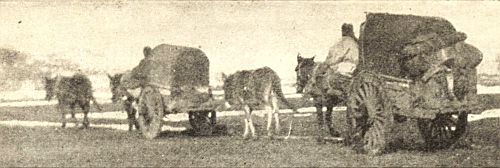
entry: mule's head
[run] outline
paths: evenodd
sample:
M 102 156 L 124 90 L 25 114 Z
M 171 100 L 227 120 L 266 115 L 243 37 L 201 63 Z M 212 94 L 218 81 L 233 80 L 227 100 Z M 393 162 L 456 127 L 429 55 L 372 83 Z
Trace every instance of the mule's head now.
M 111 99 L 113 103 L 115 103 L 119 101 L 124 95 L 125 97 L 125 90 L 121 85 L 121 79 L 123 75 L 124 74 L 118 74 L 112 75 L 114 76 L 108 74 L 108 78 L 110 79 L 110 87 L 112 95 Z
M 311 58 L 303 58 L 299 53 L 297 56 L 297 61 L 298 63 L 295 69 L 296 75 L 296 92 L 299 93 L 303 93 L 305 87 L 312 76 L 315 64 L 314 60 L 315 56 L 314 56 Z
M 56 78 L 53 78 L 45 77 L 45 83 L 44 81 L 46 94 L 45 100 L 49 101 L 55 96 Z
M 231 75 L 227 76 L 226 74 L 222 74 L 223 84 L 222 89 L 223 87 L 224 94 L 225 106 L 226 108 L 230 108 L 231 106 L 231 104 L 236 104 L 235 95 L 237 91 L 235 89 L 237 88 L 234 75 Z

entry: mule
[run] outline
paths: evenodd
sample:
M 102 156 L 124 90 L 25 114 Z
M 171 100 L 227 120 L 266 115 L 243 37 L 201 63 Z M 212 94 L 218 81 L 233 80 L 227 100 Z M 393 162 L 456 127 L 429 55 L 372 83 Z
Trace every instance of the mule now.
M 328 90 L 339 90 L 337 89 L 331 89 L 332 86 L 329 84 L 333 81 L 329 81 L 327 75 L 330 75 L 327 73 L 323 74 L 317 73 L 318 69 L 322 68 L 326 68 L 326 65 L 321 62 L 315 62 L 314 59 L 315 57 L 308 58 L 304 58 L 298 53 L 297 58 L 298 64 L 295 69 L 296 75 L 296 93 L 304 93 L 308 96 L 313 97 L 314 105 L 316 109 L 317 117 L 317 125 L 319 129 L 318 136 L 321 137 L 321 133 L 324 132 L 325 125 L 327 127 L 330 135 L 336 137 L 340 136 L 339 132 L 334 129 L 332 125 L 332 115 L 333 107 L 339 105 L 344 102 L 345 98 L 345 91 L 341 91 L 336 93 L 331 93 L 333 92 Z M 326 111 L 327 112 L 323 113 L 323 107 L 326 107 Z M 312 78 L 315 78 L 315 83 L 312 82 Z
M 273 117 L 275 121 L 275 133 L 279 134 L 280 129 L 279 118 L 279 110 L 278 99 L 281 101 L 295 112 L 297 112 L 296 108 L 287 101 L 283 94 L 281 87 L 281 80 L 274 70 L 268 67 L 265 67 L 253 70 L 242 70 L 228 76 L 223 75 L 224 82 L 223 86 L 225 102 L 228 107 L 235 106 L 238 108 L 243 108 L 245 113 L 243 138 L 247 139 L 250 130 L 252 137 L 256 137 L 255 130 L 252 118 L 252 111 L 263 106 L 267 113 L 267 135 L 271 137 L 273 134 L 271 130 Z
M 75 114 L 75 105 L 81 108 L 84 115 L 83 124 L 84 128 L 88 128 L 90 124 L 88 118 L 88 114 L 90 110 L 90 101 L 93 101 L 97 109 L 101 111 L 102 109 L 95 99 L 92 92 L 92 86 L 91 82 L 88 77 L 82 74 L 76 74 L 70 77 L 60 76 L 53 78 L 45 77 L 46 100 L 50 101 L 54 96 L 57 97 L 58 103 L 57 107 L 59 112 L 62 114 L 62 127 L 65 128 L 66 126 L 66 115 L 68 108 L 71 114 L 71 118 L 76 121 Z M 77 125 L 79 123 L 75 122 Z
M 136 118 L 137 109 L 132 104 L 137 103 L 138 99 L 137 96 L 135 96 L 131 93 L 124 87 L 121 84 L 122 77 L 124 76 L 124 73 L 119 73 L 114 75 L 107 74 L 109 79 L 110 79 L 110 87 L 112 95 L 111 99 L 113 103 L 121 103 L 123 108 L 127 114 L 127 117 L 129 126 L 128 131 L 132 131 L 134 127 L 134 125 L 136 129 L 140 129 Z

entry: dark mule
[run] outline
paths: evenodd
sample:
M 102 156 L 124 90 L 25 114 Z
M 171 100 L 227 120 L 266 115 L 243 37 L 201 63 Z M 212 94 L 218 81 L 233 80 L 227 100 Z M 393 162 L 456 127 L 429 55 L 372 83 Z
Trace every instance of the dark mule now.
M 316 73 L 317 69 L 322 68 L 326 68 L 323 63 L 318 63 L 314 61 L 314 57 L 310 58 L 302 58 L 299 53 L 297 56 L 298 65 L 295 69 L 297 82 L 296 84 L 297 88 L 297 93 L 304 93 L 313 98 L 317 113 L 318 126 L 321 131 L 319 133 L 320 137 L 324 129 L 324 124 L 328 127 L 330 135 L 336 137 L 341 135 L 332 127 L 332 115 L 333 107 L 342 103 L 346 92 L 336 94 L 332 94 L 328 91 L 333 89 L 328 88 L 331 86 L 326 73 L 322 74 Z M 325 115 L 323 112 L 323 107 L 327 108 Z M 312 78 L 315 78 L 315 83 L 310 82 Z
M 52 97 L 56 96 L 58 101 L 57 109 L 61 112 L 62 116 L 62 127 L 64 128 L 66 125 L 66 118 L 65 116 L 68 109 L 70 109 L 70 112 L 73 119 L 76 120 L 75 115 L 75 106 L 79 106 L 83 111 L 84 115 L 83 124 L 86 129 L 89 125 L 88 115 L 90 108 L 90 101 L 93 101 L 100 112 L 101 107 L 99 106 L 92 93 L 92 88 L 91 81 L 84 75 L 80 74 L 76 74 L 70 77 L 66 77 L 58 76 L 54 78 L 45 78 L 46 100 L 50 101 Z
M 136 118 L 137 109 L 133 107 L 133 102 L 137 103 L 138 99 L 129 92 L 121 84 L 121 80 L 124 74 L 122 73 L 118 73 L 113 76 L 108 74 L 108 76 L 110 80 L 110 87 L 112 95 L 111 99 L 113 103 L 117 103 L 118 102 L 122 103 L 123 109 L 126 111 L 129 125 L 129 131 L 132 131 L 134 126 L 137 130 L 139 127 Z
M 280 130 L 279 119 L 279 113 L 278 98 L 295 112 L 297 111 L 295 107 L 290 104 L 285 98 L 281 89 L 281 81 L 278 75 L 269 67 L 265 67 L 254 70 L 247 70 L 239 71 L 226 77 L 224 74 L 224 83 L 223 87 L 226 104 L 229 106 L 236 106 L 239 108 L 243 108 L 245 115 L 244 123 L 245 127 L 243 137 L 247 138 L 249 132 L 247 131 L 250 129 L 252 136 L 255 137 L 255 130 L 251 116 L 252 111 L 262 106 L 264 106 L 268 116 L 267 125 L 268 136 L 272 136 L 271 126 L 273 117 L 274 115 L 275 123 L 275 130 L 278 135 Z

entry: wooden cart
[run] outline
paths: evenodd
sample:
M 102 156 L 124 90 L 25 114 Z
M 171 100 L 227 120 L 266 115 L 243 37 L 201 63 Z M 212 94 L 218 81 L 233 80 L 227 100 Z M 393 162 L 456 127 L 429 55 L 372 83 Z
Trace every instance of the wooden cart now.
M 356 149 L 373 154 L 379 154 L 386 150 L 391 141 L 393 125 L 400 122 L 404 122 L 412 119 L 417 120 L 421 135 L 428 146 L 434 148 L 447 148 L 456 143 L 464 134 L 467 128 L 467 114 L 481 112 L 477 99 L 476 78 L 476 66 L 482 61 L 482 53 L 474 47 L 464 42 L 466 38 L 465 33 L 457 32 L 451 23 L 442 18 L 407 15 L 397 15 L 381 13 L 368 13 L 365 22 L 361 25 L 359 42 L 360 46 L 360 62 L 358 66 L 358 71 L 353 77 L 349 90 L 346 116 L 349 127 L 350 127 L 345 140 Z
M 145 58 L 132 71 L 132 79 L 138 81 L 138 85 L 141 89 L 138 104 L 138 121 L 141 132 L 148 140 L 157 137 L 161 130 L 163 119 L 166 114 L 179 113 L 189 113 L 189 122 L 195 132 L 204 135 L 211 135 L 216 122 L 215 102 L 209 86 L 209 61 L 205 53 L 198 49 L 194 48 L 164 44 L 161 44 L 152 49 L 149 53 L 145 54 Z

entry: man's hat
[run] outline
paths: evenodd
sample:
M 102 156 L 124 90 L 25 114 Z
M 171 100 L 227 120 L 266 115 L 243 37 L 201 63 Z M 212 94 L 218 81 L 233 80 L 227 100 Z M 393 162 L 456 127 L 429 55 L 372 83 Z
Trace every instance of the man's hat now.
M 354 34 L 353 29 L 353 25 L 348 23 L 344 23 L 341 28 L 342 30 L 342 35 L 345 36 L 352 35 Z

